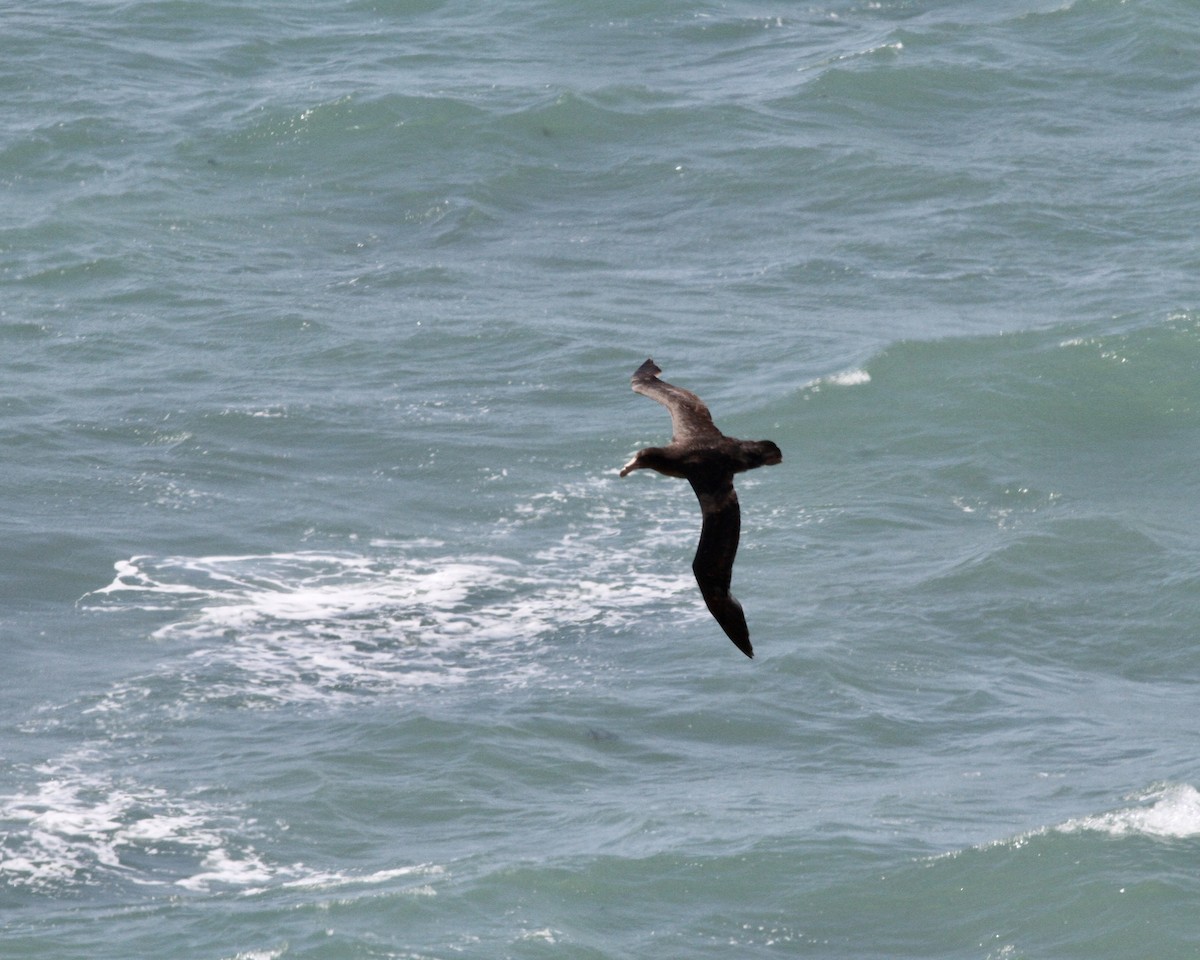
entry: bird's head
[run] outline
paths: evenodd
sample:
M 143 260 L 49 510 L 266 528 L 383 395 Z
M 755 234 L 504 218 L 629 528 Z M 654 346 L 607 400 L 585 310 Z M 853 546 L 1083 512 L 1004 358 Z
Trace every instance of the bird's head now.
M 767 440 L 749 441 L 746 446 L 745 451 L 748 460 L 752 468 L 765 465 L 774 465 L 782 462 L 782 454 L 780 449 L 774 442 Z

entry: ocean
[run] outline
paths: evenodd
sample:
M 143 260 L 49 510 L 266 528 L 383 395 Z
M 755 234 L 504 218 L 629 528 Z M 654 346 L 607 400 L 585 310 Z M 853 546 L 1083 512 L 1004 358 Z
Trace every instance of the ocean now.
M 210 2 L 183 0 L 50 0 L 3 7 L 0 51 L 0 955 L 7 960 L 236 960 L 760 958 L 1042 960 L 1200 957 L 1200 154 L 1196 144 L 1200 21 L 1186 0 L 729 0 Z M 633 451 L 671 437 L 667 411 L 630 390 L 630 375 L 648 357 L 708 403 L 726 434 L 778 443 L 784 463 L 738 476 L 743 535 L 732 584 L 745 609 L 757 658 L 743 658 L 707 612 L 690 571 L 701 515 L 688 484 L 646 471 L 616 476 Z

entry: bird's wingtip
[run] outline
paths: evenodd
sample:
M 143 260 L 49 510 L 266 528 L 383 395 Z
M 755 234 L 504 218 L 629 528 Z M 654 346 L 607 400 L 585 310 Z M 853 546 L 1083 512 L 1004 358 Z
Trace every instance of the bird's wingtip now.
M 641 379 L 649 379 L 654 377 L 663 372 L 650 357 L 636 369 L 631 379 L 636 382 Z

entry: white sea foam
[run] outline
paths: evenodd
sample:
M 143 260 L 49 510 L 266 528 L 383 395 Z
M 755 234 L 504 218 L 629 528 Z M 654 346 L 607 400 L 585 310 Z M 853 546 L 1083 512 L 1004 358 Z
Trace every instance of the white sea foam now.
M 695 590 L 685 563 L 671 576 L 649 574 L 614 542 L 622 521 L 622 505 L 608 496 L 608 478 L 599 477 L 534 495 L 498 527 L 499 543 L 529 525 L 556 524 L 563 515 L 576 516 L 580 500 L 588 504 L 589 520 L 517 561 L 494 553 L 449 553 L 440 541 L 409 543 L 372 542 L 370 555 L 316 551 L 192 557 L 137 556 L 116 562 L 113 581 L 80 599 L 81 607 L 109 611 L 148 611 L 172 614 L 152 635 L 155 640 L 186 644 L 185 663 L 167 662 L 162 669 L 187 679 L 172 701 L 180 706 L 217 700 L 262 708 L 292 702 L 334 702 L 368 694 L 461 684 L 474 675 L 517 685 L 546 674 L 540 647 L 564 629 L 593 622 L 612 628 L 644 616 L 644 607 L 661 603 L 664 596 Z M 694 517 L 688 516 L 686 525 L 655 520 L 651 542 L 689 547 L 695 535 Z M 90 709 L 99 712 L 119 707 L 146 678 L 137 678 L 117 687 Z
M 0 798 L 0 822 L 5 825 L 3 842 L 0 846 L 0 880 L 39 889 L 66 883 L 91 882 L 103 873 L 117 873 L 136 883 L 169 884 L 171 878 L 140 872 L 129 865 L 132 859 L 166 855 L 174 862 L 200 861 L 201 870 L 176 881 L 182 886 L 202 887 L 212 880 L 244 884 L 249 876 L 265 877 L 270 871 L 251 849 L 231 850 L 228 836 L 243 830 L 229 830 L 230 818 L 202 803 L 171 798 L 161 789 L 113 776 L 105 756 L 80 752 L 38 767 L 39 781 L 27 791 Z
M 363 874 L 319 870 L 302 864 L 273 864 L 249 842 L 260 832 L 252 820 L 195 798 L 171 797 L 161 789 L 114 776 L 104 756 L 80 753 L 38 768 L 42 779 L 28 791 L 0 798 L 0 884 L 42 890 L 97 882 L 103 877 L 119 877 L 132 883 L 204 892 L 217 888 L 233 888 L 248 896 L 273 886 L 317 889 L 402 883 L 403 892 L 416 896 L 434 895 L 431 883 L 444 869 L 434 864 L 411 865 Z
M 1083 831 L 1098 831 L 1117 837 L 1139 835 L 1160 838 L 1186 838 L 1200 836 L 1200 792 L 1189 784 L 1161 785 L 1148 792 L 1129 799 L 1138 800 L 1138 805 L 1100 814 L 1070 820 L 1056 828 L 1059 832 L 1072 833 Z
M 272 950 L 253 950 L 240 952 L 233 956 L 230 960 L 276 960 L 285 955 L 287 951 L 287 947 L 286 946 Z
M 107 877 L 198 892 L 224 887 L 250 893 L 283 885 L 312 888 L 396 883 L 412 896 L 431 895 L 440 868 L 405 866 L 362 876 L 276 862 L 254 847 L 267 832 L 237 809 L 140 781 L 120 750 L 130 731 L 151 729 L 219 709 L 276 709 L 297 703 L 332 710 L 355 698 L 454 688 L 469 682 L 514 685 L 546 679 L 544 645 L 559 631 L 581 624 L 618 625 L 645 615 L 643 605 L 661 603 L 664 595 L 693 590 L 685 566 L 676 577 L 648 576 L 624 551 L 595 549 L 615 522 L 611 505 L 600 504 L 596 525 L 574 530 L 523 563 L 489 553 L 448 555 L 442 542 L 372 544 L 370 555 L 321 551 L 191 557 L 136 556 L 115 562 L 113 581 L 80 599 L 80 608 L 110 614 L 153 612 L 159 620 L 148 636 L 159 645 L 147 672 L 117 680 L 68 710 L 97 735 L 92 743 L 34 767 L 10 772 L 26 785 L 0 799 L 0 883 L 41 890 L 90 883 Z M 593 491 L 573 491 L 537 501 L 524 517 L 553 524 L 555 511 L 573 509 L 572 501 Z M 48 706 L 22 725 L 30 736 L 56 729 L 64 710 Z M 146 630 L 140 615 L 133 629 Z
M 870 374 L 866 370 L 856 368 L 818 378 L 805 384 L 805 389 L 811 393 L 819 392 L 824 386 L 843 387 L 849 387 L 861 385 L 871 382 Z
M 446 872 L 441 866 L 433 864 L 421 864 L 405 867 L 382 870 L 367 874 L 358 875 L 344 872 L 315 872 L 284 881 L 281 885 L 288 888 L 313 889 L 327 890 L 355 886 L 370 886 L 389 883 L 401 879 L 410 880 L 441 876 Z M 416 886 L 407 887 L 406 892 L 415 895 L 435 895 L 436 891 L 427 882 Z
M 83 698 L 70 713 L 96 735 L 92 743 L 35 767 L 11 772 L 28 785 L 0 799 L 0 883 L 39 889 L 90 883 L 105 876 L 199 892 L 227 886 L 248 894 L 278 886 L 319 888 L 397 883 L 411 895 L 431 895 L 440 867 L 404 866 L 367 875 L 327 871 L 274 861 L 255 847 L 269 832 L 236 808 L 140 781 L 121 750 L 130 733 L 207 715 L 212 708 L 273 710 L 299 704 L 332 711 L 361 696 L 401 696 L 475 683 L 514 685 L 550 681 L 544 647 L 560 632 L 586 623 L 617 627 L 640 618 L 667 595 L 695 591 L 685 563 L 675 576 L 652 575 L 625 550 L 597 548 L 618 530 L 621 508 L 585 485 L 535 496 L 498 535 L 499 543 L 526 524 L 559 524 L 559 512 L 574 512 L 581 497 L 592 503 L 590 524 L 576 525 L 521 563 L 494 553 L 450 553 L 441 541 L 371 543 L 368 554 L 306 551 L 265 554 L 157 557 L 140 555 L 116 562 L 112 582 L 80 598 L 80 608 L 110 615 L 137 614 L 130 627 L 157 644 L 150 668 Z M 654 543 L 691 545 L 695 523 L 656 518 Z M 64 710 L 49 706 L 22 725 L 30 736 L 57 729 Z M 145 612 L 154 613 L 159 623 L 146 636 Z
M 1067 834 L 1098 832 L 1114 837 L 1140 836 L 1161 839 L 1184 839 L 1200 836 L 1200 791 L 1188 784 L 1162 784 L 1128 798 L 1134 805 L 1109 812 L 1073 818 L 1055 826 L 1038 828 L 1005 839 L 987 842 L 968 849 L 983 850 L 998 848 L 1018 849 L 1052 833 Z M 933 860 L 958 857 L 964 850 L 955 850 L 929 858 Z
M 335 699 L 380 689 L 461 682 L 465 668 L 456 657 L 469 644 L 480 658 L 509 657 L 552 627 L 546 600 L 515 563 L 500 557 L 484 556 L 427 562 L 373 560 L 366 557 L 312 552 L 271 555 L 148 558 L 138 557 L 118 563 L 114 581 L 83 600 L 110 609 L 176 610 L 179 615 L 154 632 L 155 639 L 190 643 L 187 672 L 203 672 L 205 681 L 184 691 L 183 700 L 249 697 L 258 704 Z M 537 671 L 537 663 L 529 658 L 518 669 Z

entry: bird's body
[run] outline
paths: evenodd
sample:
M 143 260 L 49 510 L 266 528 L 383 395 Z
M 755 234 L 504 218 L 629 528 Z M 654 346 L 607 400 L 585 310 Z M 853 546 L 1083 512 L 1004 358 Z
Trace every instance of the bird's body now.
M 687 479 L 698 497 L 703 515 L 701 535 L 692 568 L 708 609 L 737 647 L 748 657 L 754 657 L 742 606 L 730 592 L 732 568 L 740 540 L 740 509 L 733 483 L 734 474 L 765 465 L 781 463 L 781 450 L 771 441 L 744 441 L 725 436 L 715 426 L 708 408 L 694 393 L 657 379 L 661 369 L 649 359 L 632 375 L 632 389 L 666 406 L 672 417 L 673 435 L 670 445 L 642 449 L 619 471 L 622 477 L 637 469 L 651 469 L 669 476 Z

